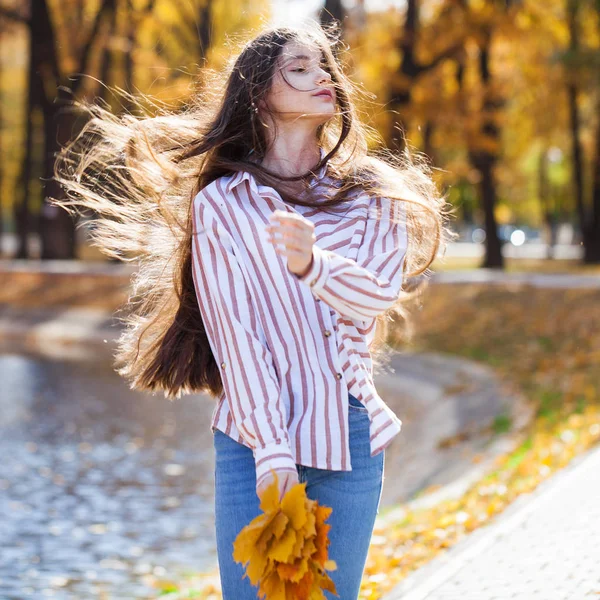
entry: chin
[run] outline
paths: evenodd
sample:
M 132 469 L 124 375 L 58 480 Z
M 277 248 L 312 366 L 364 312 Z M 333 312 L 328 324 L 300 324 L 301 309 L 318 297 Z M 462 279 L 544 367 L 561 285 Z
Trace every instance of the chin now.
M 306 114 L 307 118 L 312 118 L 317 121 L 319 121 L 319 124 L 323 124 L 327 122 L 336 115 L 336 111 L 333 105 L 330 110 L 315 111 L 315 112 Z
M 322 120 L 321 124 L 325 124 L 326 123 L 334 117 L 336 116 L 336 111 L 332 111 L 332 112 L 325 115 L 324 114 Z

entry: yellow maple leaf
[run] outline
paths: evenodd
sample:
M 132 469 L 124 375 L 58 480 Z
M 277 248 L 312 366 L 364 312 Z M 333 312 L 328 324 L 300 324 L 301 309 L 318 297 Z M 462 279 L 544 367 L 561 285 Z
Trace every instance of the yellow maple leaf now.
M 279 574 L 282 579 L 286 579 L 295 583 L 300 581 L 308 571 L 309 567 L 309 562 L 307 556 L 301 559 L 296 561 L 292 564 L 283 563 L 278 565 L 277 568 Z
M 268 524 L 265 525 L 260 535 L 255 544 L 255 549 L 264 554 L 268 554 L 270 550 L 272 543 L 277 540 L 277 534 L 279 530 L 276 525 L 281 521 L 279 515 L 283 516 L 287 521 L 287 517 L 281 513 L 276 512 L 271 515 Z M 290 528 L 286 522 L 283 528 L 284 533 L 290 529 Z
M 278 576 L 277 571 L 271 571 L 262 581 L 259 590 L 259 594 L 263 595 L 264 594 L 268 600 L 289 600 L 286 596 L 286 587 L 285 582 Z
M 306 483 L 299 483 L 291 488 L 284 496 L 281 503 L 281 509 L 286 516 L 290 519 L 295 530 L 299 530 L 306 524 L 307 520 Z
M 274 470 L 270 470 L 274 475 L 274 480 L 270 486 L 262 493 L 260 505 L 261 510 L 266 514 L 276 511 L 280 505 L 279 499 L 278 476 Z
M 320 506 L 317 501 L 309 499 L 306 494 L 306 483 L 295 484 L 279 502 L 278 475 L 273 469 L 274 478 L 272 483 L 262 494 L 260 507 L 263 512 L 241 530 L 233 544 L 233 557 L 235 561 L 244 564 L 246 575 L 254 585 L 259 585 L 259 596 L 265 596 L 270 600 L 324 600 L 323 588 L 337 595 L 334 583 L 324 571 L 338 568 L 334 560 L 328 560 L 328 532 L 331 526 L 324 523 L 333 510 L 329 507 Z
M 236 561 L 245 563 L 250 560 L 253 551 L 264 530 L 276 517 L 276 512 L 269 514 L 262 514 L 254 519 L 242 530 L 234 542 L 234 552 L 233 556 Z
M 270 559 L 278 562 L 287 563 L 292 557 L 292 553 L 297 536 L 297 532 L 290 525 L 280 540 L 275 540 L 271 545 L 268 555 Z

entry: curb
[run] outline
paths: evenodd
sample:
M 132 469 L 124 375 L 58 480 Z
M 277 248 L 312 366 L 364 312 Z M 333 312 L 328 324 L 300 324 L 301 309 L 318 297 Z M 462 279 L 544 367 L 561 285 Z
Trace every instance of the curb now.
M 498 284 L 514 283 L 543 288 L 570 288 L 579 289 L 583 288 L 600 289 L 600 275 L 588 275 L 532 273 L 512 273 L 485 268 L 475 270 L 439 271 L 433 274 L 431 279 L 432 283 L 451 284 L 467 283 Z

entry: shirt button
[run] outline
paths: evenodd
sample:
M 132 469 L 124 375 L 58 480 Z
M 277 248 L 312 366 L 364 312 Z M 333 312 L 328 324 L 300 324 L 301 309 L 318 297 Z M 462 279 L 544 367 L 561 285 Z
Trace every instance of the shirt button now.
M 310 282 L 310 286 L 313 287 L 317 282 L 317 280 L 315 279 Z
M 224 370 L 226 368 L 226 364 L 227 363 L 223 362 L 222 361 L 221 366 Z
M 331 336 L 331 331 L 329 330 L 325 330 L 324 333 L 325 336 L 327 337 Z
M 316 298 L 316 302 L 321 302 L 321 299 L 320 298 Z
M 342 373 L 336 373 L 336 378 L 339 380 L 343 379 L 342 378 Z

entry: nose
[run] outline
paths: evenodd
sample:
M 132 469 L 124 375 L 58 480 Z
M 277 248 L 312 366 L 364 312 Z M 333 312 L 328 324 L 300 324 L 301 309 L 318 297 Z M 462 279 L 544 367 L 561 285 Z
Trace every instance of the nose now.
M 318 72 L 317 79 L 317 84 L 320 85 L 324 83 L 330 83 L 332 78 L 330 73 L 321 68 L 320 67 Z

